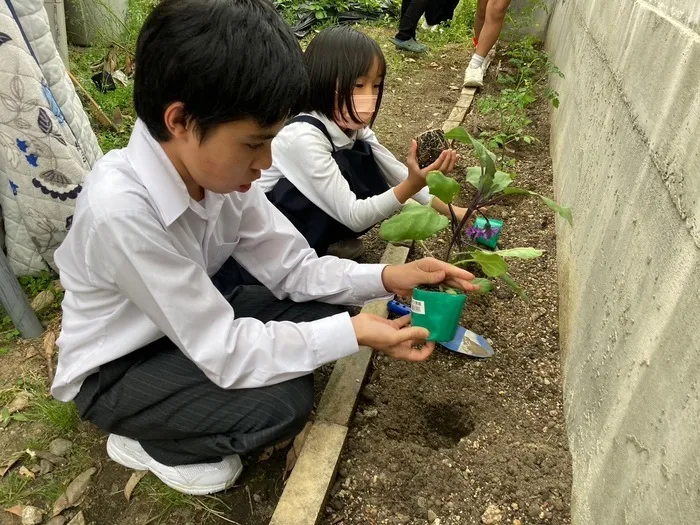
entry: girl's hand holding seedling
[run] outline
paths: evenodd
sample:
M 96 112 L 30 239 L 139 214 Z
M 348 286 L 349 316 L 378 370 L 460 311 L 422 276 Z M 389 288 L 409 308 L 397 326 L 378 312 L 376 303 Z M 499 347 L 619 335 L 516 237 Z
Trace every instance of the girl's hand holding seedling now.
M 443 151 L 436 161 L 425 168 L 421 169 L 418 162 L 417 155 L 417 142 L 413 139 L 407 160 L 408 173 L 408 177 L 402 182 L 394 188 L 394 192 L 399 202 L 403 203 L 417 193 L 426 186 L 426 176 L 432 171 L 441 171 L 444 173 L 450 173 L 454 168 L 458 159 L 456 151 L 450 149 Z
M 425 180 L 429 172 L 436 171 L 440 171 L 446 174 L 450 173 L 454 168 L 458 159 L 457 151 L 450 149 L 444 150 L 434 162 L 426 167 L 421 169 L 417 158 L 418 148 L 417 140 L 413 140 L 407 159 L 407 166 L 409 170 L 408 179 L 413 180 L 417 183 L 421 182 L 423 187 L 427 184 Z
M 474 275 L 467 271 L 442 261 L 432 258 L 425 258 L 407 264 L 385 267 L 381 277 L 386 290 L 401 296 L 410 296 L 414 288 L 423 285 L 436 285 L 443 284 L 456 289 L 471 292 L 479 292 L 479 286 L 469 282 L 474 279 Z
M 390 320 L 370 314 L 360 314 L 352 318 L 353 325 L 357 339 L 358 344 L 368 346 L 393 358 L 410 361 L 423 361 L 429 357 L 435 348 L 435 343 L 424 341 L 429 335 L 428 329 L 410 326 L 410 315 L 394 320 Z

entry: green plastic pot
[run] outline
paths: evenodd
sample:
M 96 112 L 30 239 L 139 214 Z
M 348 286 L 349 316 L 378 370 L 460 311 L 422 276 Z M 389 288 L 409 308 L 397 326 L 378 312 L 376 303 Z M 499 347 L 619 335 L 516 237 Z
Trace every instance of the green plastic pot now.
M 451 341 L 455 337 L 464 304 L 467 296 L 463 294 L 453 294 L 445 292 L 424 290 L 416 287 L 413 291 L 411 307 L 411 325 L 426 328 L 430 333 L 427 341 L 444 342 Z
M 489 239 L 485 239 L 478 235 L 475 240 L 476 242 L 495 250 L 504 224 L 502 220 L 496 219 L 489 219 L 488 224 L 490 224 L 492 235 Z M 474 227 L 485 232 L 487 227 L 487 220 L 482 217 L 478 217 L 474 223 Z

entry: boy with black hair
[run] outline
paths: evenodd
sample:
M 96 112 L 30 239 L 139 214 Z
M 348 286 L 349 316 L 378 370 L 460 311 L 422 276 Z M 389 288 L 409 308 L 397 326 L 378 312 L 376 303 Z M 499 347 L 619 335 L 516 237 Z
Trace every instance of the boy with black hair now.
M 127 148 L 108 153 L 94 167 L 77 202 L 72 229 L 55 256 L 65 290 L 58 370 L 51 391 L 59 400 L 75 400 L 80 415 L 111 434 L 106 445 L 110 458 L 132 469 L 150 470 L 169 486 L 189 494 L 207 494 L 231 487 L 243 468 L 239 456 L 294 436 L 303 426 L 313 406 L 313 369 L 357 351 L 364 344 L 399 359 L 424 360 L 432 353 L 433 344 L 420 344 L 428 335 L 424 328 L 408 327 L 406 319 L 391 322 L 365 313 L 351 318 L 340 304 L 358 304 L 397 293 L 407 295 L 415 285 L 444 283 L 470 291 L 472 274 L 430 258 L 401 266 L 363 265 L 330 257 L 318 258 L 302 237 L 253 183 L 271 163 L 270 143 L 305 90 L 307 83 L 299 47 L 290 29 L 266 0 L 163 0 L 146 20 L 137 44 L 134 98 L 138 119 Z M 266 287 L 227 283 L 225 269 L 232 256 Z

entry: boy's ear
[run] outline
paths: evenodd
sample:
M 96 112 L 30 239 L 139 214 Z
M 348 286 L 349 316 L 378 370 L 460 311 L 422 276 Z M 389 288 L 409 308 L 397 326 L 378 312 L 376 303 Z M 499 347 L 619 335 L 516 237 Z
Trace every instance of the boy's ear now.
M 176 138 L 184 138 L 184 137 L 193 124 L 191 120 L 187 118 L 184 105 L 182 102 L 174 102 L 166 107 L 164 114 L 164 123 L 171 137 Z

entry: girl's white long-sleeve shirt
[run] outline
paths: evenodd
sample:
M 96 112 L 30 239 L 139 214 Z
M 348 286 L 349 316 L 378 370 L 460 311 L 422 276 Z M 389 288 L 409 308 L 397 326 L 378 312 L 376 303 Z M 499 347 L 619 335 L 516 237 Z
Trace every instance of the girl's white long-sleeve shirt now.
M 403 205 L 395 197 L 393 188 L 408 177 L 408 168 L 393 156 L 391 152 L 379 143 L 373 131 L 367 127 L 349 136 L 339 128 L 337 124 L 322 114 L 315 112 L 307 114 L 318 119 L 325 125 L 337 150 L 351 149 L 357 140 L 363 140 L 370 145 L 376 162 L 390 188 L 386 192 L 367 199 L 357 199 L 332 156 L 333 149 L 326 136 L 316 127 L 303 121 L 286 125 L 272 142 L 272 167 L 262 173 L 261 179 L 256 182 L 266 192 L 271 191 L 281 178 L 286 178 L 313 203 L 330 216 L 354 231 L 361 232 L 388 217 Z M 432 198 L 427 187 L 412 197 L 422 204 L 429 204 Z

